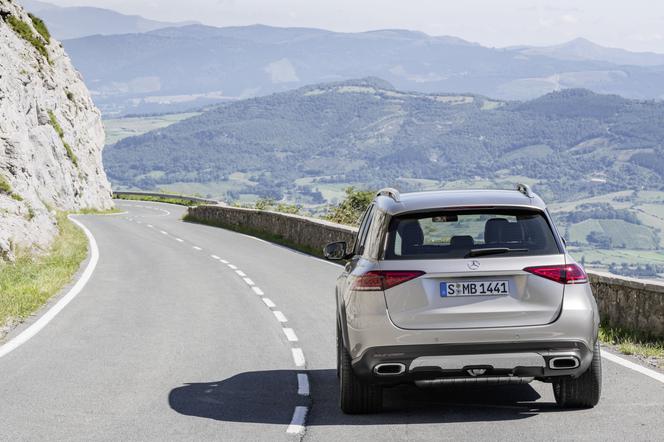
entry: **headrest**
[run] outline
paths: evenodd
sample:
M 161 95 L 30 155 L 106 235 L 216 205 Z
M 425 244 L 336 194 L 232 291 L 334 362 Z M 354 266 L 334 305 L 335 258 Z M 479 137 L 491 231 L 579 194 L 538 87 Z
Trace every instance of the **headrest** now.
M 402 247 L 405 249 L 412 246 L 418 245 L 422 245 L 424 240 L 424 235 L 421 227 L 418 220 L 404 220 L 399 223 L 398 229 L 397 229 L 401 237 Z
M 503 218 L 492 218 L 487 221 L 485 225 L 484 237 L 484 241 L 486 244 L 493 243 L 497 243 L 501 241 L 500 235 L 502 226 L 508 223 L 508 220 Z
M 472 248 L 474 245 L 474 240 L 472 236 L 465 235 L 463 236 L 453 236 L 450 240 L 450 246 L 453 248 Z
M 501 235 L 501 242 L 524 242 L 524 235 L 523 226 L 518 222 L 511 222 L 506 224 L 501 227 L 502 232 Z

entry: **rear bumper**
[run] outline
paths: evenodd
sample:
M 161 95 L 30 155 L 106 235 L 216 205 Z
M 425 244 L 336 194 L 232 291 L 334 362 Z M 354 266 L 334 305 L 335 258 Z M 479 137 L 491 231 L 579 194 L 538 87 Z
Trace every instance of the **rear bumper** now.
M 599 328 L 599 318 L 596 304 L 588 284 L 566 285 L 560 313 L 554 321 L 548 324 L 518 327 L 473 328 L 455 329 L 410 329 L 400 328 L 392 322 L 387 311 L 385 300 L 382 292 L 362 292 L 362 296 L 350 297 L 344 300 L 345 307 L 340 314 L 340 320 L 345 346 L 354 362 L 373 357 L 374 353 L 391 353 L 379 349 L 396 347 L 409 354 L 418 355 L 418 349 L 451 348 L 488 348 L 493 345 L 501 347 L 508 353 L 518 352 L 523 348 L 529 348 L 535 351 L 543 351 L 568 347 L 570 342 L 577 343 L 583 348 L 593 349 Z M 432 354 L 454 354 L 449 352 L 438 353 Z M 571 349 L 578 348 L 576 343 Z
M 491 378 L 533 378 L 545 381 L 553 377 L 564 376 L 577 377 L 587 370 L 592 360 L 593 354 L 591 348 L 581 341 L 551 341 L 549 342 L 530 342 L 490 344 L 447 344 L 405 345 L 374 347 L 367 349 L 360 358 L 353 361 L 352 366 L 357 376 L 367 381 L 386 385 L 427 380 L 451 379 L 462 380 L 466 378 L 480 380 Z M 579 364 L 571 368 L 551 368 L 557 363 L 552 361 L 560 357 L 575 361 Z M 387 370 L 382 374 L 376 371 L 382 367 L 386 368 L 402 366 L 404 370 Z M 474 376 L 468 370 L 476 370 Z

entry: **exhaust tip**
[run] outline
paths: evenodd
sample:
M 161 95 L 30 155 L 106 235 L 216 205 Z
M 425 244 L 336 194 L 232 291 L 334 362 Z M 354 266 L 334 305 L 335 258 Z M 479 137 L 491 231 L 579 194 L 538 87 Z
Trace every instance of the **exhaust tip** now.
M 559 370 L 568 369 L 574 369 L 580 366 L 580 360 L 575 356 L 561 356 L 559 357 L 554 357 L 549 360 L 549 368 Z
M 405 364 L 399 363 L 381 363 L 383 364 L 378 364 L 373 368 L 374 373 L 380 376 L 390 376 L 399 375 L 404 373 L 406 369 Z

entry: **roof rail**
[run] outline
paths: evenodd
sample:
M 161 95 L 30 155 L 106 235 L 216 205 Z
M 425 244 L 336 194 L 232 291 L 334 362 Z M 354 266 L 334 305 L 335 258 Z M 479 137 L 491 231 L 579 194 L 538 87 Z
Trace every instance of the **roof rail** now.
M 397 190 L 393 188 L 383 188 L 377 192 L 376 196 L 387 196 L 389 197 L 396 202 L 400 202 L 400 192 Z
M 532 191 L 530 186 L 526 184 L 520 183 L 519 182 L 516 186 L 516 190 L 520 192 L 529 198 L 533 198 L 534 197 L 534 193 Z

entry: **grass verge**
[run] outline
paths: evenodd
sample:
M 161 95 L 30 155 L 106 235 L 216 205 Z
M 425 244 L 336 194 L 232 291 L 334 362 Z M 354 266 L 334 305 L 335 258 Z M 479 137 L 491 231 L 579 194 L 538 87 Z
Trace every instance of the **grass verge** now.
M 124 212 L 120 209 L 113 207 L 115 208 L 104 210 L 94 209 L 88 208 L 84 208 L 72 213 L 72 214 L 91 215 L 108 215 L 112 214 L 123 213 Z
M 88 243 L 85 234 L 68 219 L 66 213 L 62 212 L 57 215 L 58 227 L 60 231 L 47 254 L 42 256 L 35 255 L 21 250 L 17 251 L 15 262 L 0 262 L 0 331 L 9 324 L 20 322 L 38 309 L 51 297 L 68 284 L 79 268 L 81 263 L 87 257 Z
M 183 221 L 207 225 L 221 228 L 252 236 L 290 248 L 301 252 L 321 258 L 323 257 L 322 250 L 317 250 L 313 248 L 301 245 L 288 240 L 281 236 L 272 233 L 246 227 L 242 226 L 237 226 L 219 222 L 214 222 L 196 217 L 188 214 L 183 217 Z
M 601 325 L 599 333 L 599 337 L 602 342 L 613 346 L 623 354 L 635 356 L 639 358 L 646 359 L 660 368 L 664 368 L 664 338 L 653 337 L 642 333 L 629 330 Z
M 195 201 L 191 201 L 187 199 L 180 198 L 176 196 L 170 197 L 162 197 L 143 195 L 114 195 L 114 198 L 123 200 L 144 201 L 157 202 L 173 204 L 191 207 L 200 205 L 205 203 Z

